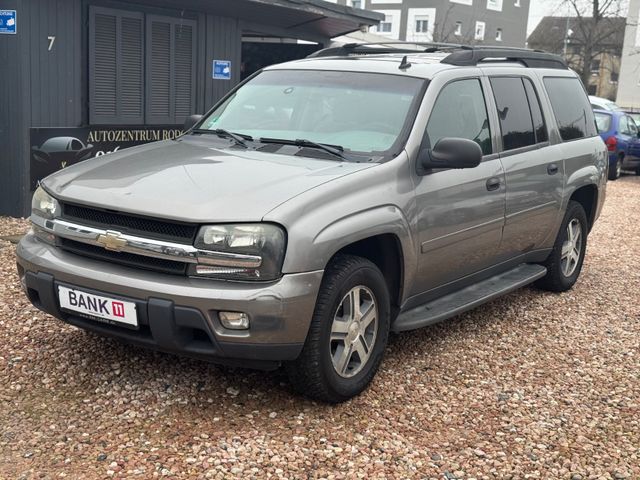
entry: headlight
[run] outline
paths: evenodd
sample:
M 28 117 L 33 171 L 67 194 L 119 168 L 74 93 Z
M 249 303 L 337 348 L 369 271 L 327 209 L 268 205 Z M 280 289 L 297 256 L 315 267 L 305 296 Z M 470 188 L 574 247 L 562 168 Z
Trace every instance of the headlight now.
M 199 251 L 198 256 L 198 264 L 191 267 L 191 275 L 236 280 L 273 280 L 280 276 L 286 245 L 286 234 L 282 228 L 271 224 L 238 224 L 236 225 L 219 225 L 205 226 L 200 229 L 194 245 Z
M 45 191 L 42 187 L 38 187 L 33 196 L 32 203 L 32 214 L 48 219 L 52 219 L 59 213 L 60 209 L 58 202 Z

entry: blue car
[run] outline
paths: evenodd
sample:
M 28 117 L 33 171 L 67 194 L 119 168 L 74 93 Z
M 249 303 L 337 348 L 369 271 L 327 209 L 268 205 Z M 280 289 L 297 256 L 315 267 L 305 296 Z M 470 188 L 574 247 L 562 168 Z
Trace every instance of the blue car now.
M 609 180 L 615 180 L 619 178 L 623 169 L 628 170 L 633 170 L 638 175 L 640 175 L 640 145 L 639 130 L 633 118 L 627 113 L 620 111 L 616 111 L 594 110 L 598 132 L 607 146 L 609 153 Z

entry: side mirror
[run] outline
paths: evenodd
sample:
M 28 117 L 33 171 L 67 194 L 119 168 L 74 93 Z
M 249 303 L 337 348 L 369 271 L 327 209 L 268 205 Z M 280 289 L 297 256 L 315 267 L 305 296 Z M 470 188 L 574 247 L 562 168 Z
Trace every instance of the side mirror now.
M 191 115 L 185 119 L 184 126 L 184 132 L 186 132 L 190 130 L 203 118 L 203 115 Z
M 479 145 L 475 142 L 471 140 L 460 138 L 441 138 L 431 150 L 425 149 L 420 152 L 419 159 L 419 165 L 423 170 L 438 169 L 457 169 L 474 168 L 478 166 L 481 162 L 483 154 Z

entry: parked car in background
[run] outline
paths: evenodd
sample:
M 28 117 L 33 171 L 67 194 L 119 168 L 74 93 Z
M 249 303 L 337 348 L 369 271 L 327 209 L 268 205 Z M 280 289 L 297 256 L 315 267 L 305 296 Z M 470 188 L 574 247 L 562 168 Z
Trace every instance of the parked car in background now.
M 608 176 L 609 180 L 615 180 L 619 178 L 623 169 L 630 169 L 640 176 L 640 146 L 639 131 L 636 123 L 630 115 L 621 111 L 616 111 L 594 110 L 598 132 L 607 146 L 609 153 L 609 172 Z
M 600 97 L 593 96 L 589 96 L 589 100 L 592 108 L 595 110 L 618 111 L 622 110 L 616 103 L 608 99 Z

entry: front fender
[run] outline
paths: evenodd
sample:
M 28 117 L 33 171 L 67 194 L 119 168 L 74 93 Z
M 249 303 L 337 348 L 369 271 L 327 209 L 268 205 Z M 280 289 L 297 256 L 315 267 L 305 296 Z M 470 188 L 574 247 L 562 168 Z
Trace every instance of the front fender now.
M 404 261 L 403 269 L 405 273 L 404 284 L 409 286 L 415 273 L 415 267 L 417 263 L 414 240 L 409 223 L 399 208 L 394 205 L 384 205 L 362 211 L 355 212 L 338 219 L 321 230 L 313 239 L 310 246 L 314 252 L 315 269 L 324 268 L 334 254 L 345 247 L 356 242 L 379 235 L 392 234 L 397 238 L 400 244 L 402 257 Z

